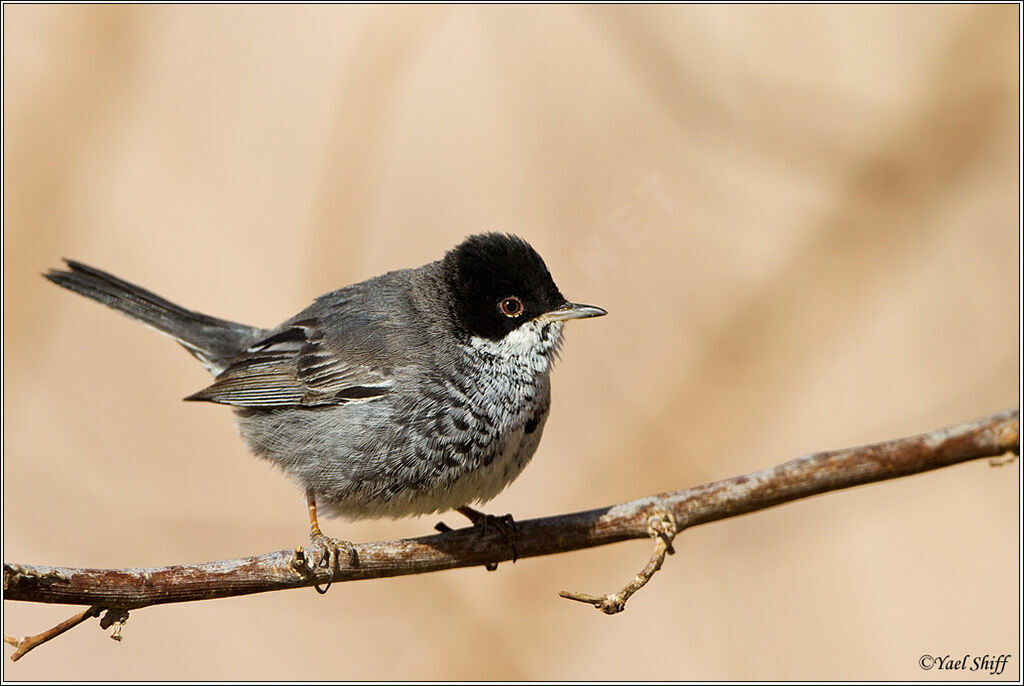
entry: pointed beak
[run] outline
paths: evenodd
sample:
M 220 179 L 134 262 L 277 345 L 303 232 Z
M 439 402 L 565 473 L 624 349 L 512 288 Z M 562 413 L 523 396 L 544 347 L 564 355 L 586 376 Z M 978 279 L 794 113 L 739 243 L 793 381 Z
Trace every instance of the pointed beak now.
M 607 315 L 607 311 L 599 307 L 588 305 L 567 302 L 557 309 L 545 313 L 539 316 L 538 319 L 547 322 L 596 317 Z

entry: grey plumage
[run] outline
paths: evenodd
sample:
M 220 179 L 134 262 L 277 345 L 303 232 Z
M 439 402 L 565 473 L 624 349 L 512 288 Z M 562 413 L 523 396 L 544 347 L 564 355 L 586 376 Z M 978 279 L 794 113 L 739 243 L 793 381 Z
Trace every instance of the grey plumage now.
M 102 303 L 129 316 L 174 339 L 200 360 L 212 373 L 217 374 L 241 348 L 264 334 L 264 330 L 216 318 L 182 308 L 151 292 L 115 277 L 108 273 L 72 260 L 65 260 L 69 270 L 64 271 L 52 270 L 44 275 L 51 282 Z
M 239 431 L 254 452 L 274 463 L 312 495 L 324 510 L 352 518 L 413 515 L 442 511 L 492 499 L 521 472 L 537 448 L 550 408 L 550 371 L 566 319 L 604 314 L 603 309 L 567 304 L 537 253 L 517 237 L 490 234 L 472 237 L 435 263 L 390 273 L 320 296 L 312 305 L 271 331 L 194 313 L 104 272 L 68 260 L 68 271 L 52 271 L 45 276 L 55 283 L 110 306 L 174 338 L 203 362 L 216 378 L 210 386 L 186 398 L 234 406 Z

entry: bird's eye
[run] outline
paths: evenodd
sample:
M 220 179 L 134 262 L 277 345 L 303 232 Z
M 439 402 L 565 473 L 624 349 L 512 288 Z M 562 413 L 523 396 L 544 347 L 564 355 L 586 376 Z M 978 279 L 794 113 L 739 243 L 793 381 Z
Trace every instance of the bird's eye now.
M 508 317 L 512 318 L 520 316 L 524 310 L 524 306 L 522 302 L 518 297 L 510 296 L 501 300 L 499 307 L 501 313 Z

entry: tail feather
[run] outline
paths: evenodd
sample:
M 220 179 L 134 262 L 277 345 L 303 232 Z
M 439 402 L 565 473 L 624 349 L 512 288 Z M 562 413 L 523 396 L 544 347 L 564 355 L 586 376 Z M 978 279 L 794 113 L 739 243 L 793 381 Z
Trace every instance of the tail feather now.
M 264 332 L 260 329 L 216 318 L 183 308 L 149 291 L 100 270 L 66 258 L 67 270 L 51 270 L 43 276 L 55 284 L 104 304 L 173 338 L 195 356 L 215 375 L 222 372 L 228 361 Z

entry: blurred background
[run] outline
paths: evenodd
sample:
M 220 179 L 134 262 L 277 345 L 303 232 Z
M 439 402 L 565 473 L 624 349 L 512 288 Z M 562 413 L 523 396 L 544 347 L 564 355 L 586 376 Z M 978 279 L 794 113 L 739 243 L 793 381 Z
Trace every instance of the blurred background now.
M 99 567 L 158 566 L 238 557 L 304 544 L 308 530 L 303 497 L 286 478 L 245 451 L 226 407 L 179 402 L 209 381 L 202 367 L 169 340 L 39 278 L 65 255 L 99 266 L 191 308 L 254 325 L 274 326 L 326 291 L 392 269 L 431 262 L 468 234 L 490 229 L 519 233 L 539 249 L 566 297 L 607 307 L 610 317 L 569 327 L 544 441 L 524 475 L 484 509 L 522 519 L 595 507 L 765 468 L 805 453 L 887 439 L 945 426 L 1018 405 L 1018 6 L 649 7 L 111 6 L 4 6 L 4 561 Z M 824 496 L 686 531 L 660 574 L 616 617 L 556 597 L 559 589 L 612 592 L 644 565 L 651 545 L 639 541 L 508 565 L 338 585 L 322 598 L 310 589 L 133 611 L 118 646 L 94 625 L 78 628 L 14 664 L 3 658 L 7 679 L 869 679 L 988 678 L 988 674 L 922 672 L 921 654 L 1014 654 L 1004 678 L 1019 678 L 1019 463 L 998 469 L 979 462 Z M 327 533 L 357 541 L 423 535 L 441 516 L 393 521 L 326 521 Z M 77 611 L 71 607 L 4 603 L 3 632 L 21 636 L 48 628 Z

